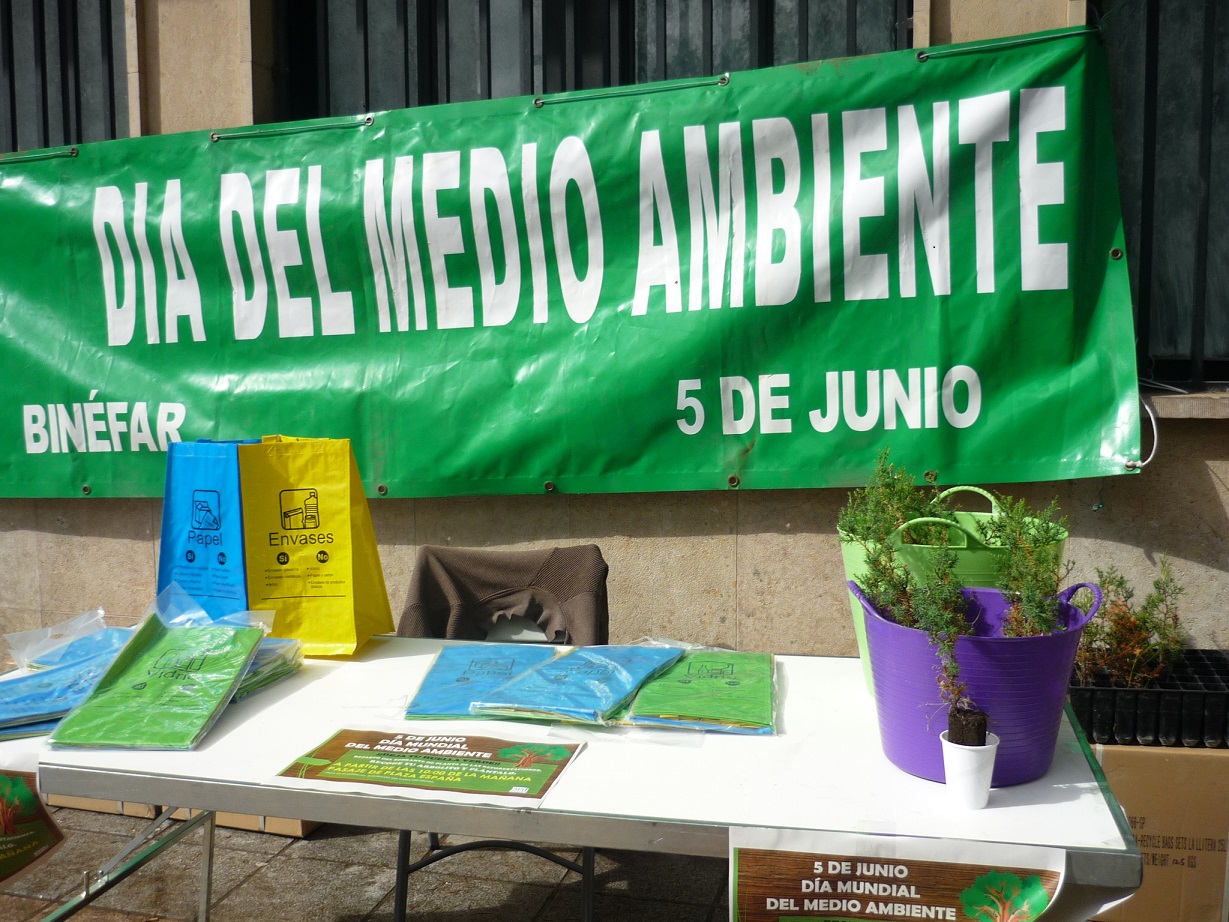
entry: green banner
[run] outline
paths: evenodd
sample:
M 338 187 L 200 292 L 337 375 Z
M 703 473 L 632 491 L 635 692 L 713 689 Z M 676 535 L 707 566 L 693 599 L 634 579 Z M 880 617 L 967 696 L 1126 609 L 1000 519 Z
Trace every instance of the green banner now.
M 885 444 L 897 462 L 950 483 L 1048 480 L 1124 473 L 1140 453 L 1132 319 L 1102 46 L 1094 32 L 1073 30 L 972 45 L 810 63 L 701 79 L 544 97 L 483 101 L 341 119 L 105 142 L 0 159 L 0 436 L 0 496 L 160 495 L 170 440 L 249 438 L 271 433 L 351 438 L 368 493 L 388 496 L 842 486 L 862 482 Z

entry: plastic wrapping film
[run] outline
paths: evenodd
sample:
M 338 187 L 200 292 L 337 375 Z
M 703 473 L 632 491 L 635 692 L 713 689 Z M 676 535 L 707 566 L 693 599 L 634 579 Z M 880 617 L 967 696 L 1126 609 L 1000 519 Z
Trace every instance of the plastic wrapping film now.
M 80 639 L 91 636 L 105 627 L 104 611 L 100 607 L 53 626 L 6 634 L 4 638 L 9 654 L 18 668 L 40 668 L 38 662 L 52 652 L 63 648 Z
M 265 632 L 263 626 L 252 626 L 250 612 L 213 620 L 175 585 L 160 593 L 151 613 L 86 699 L 66 714 L 49 739 L 52 747 L 158 749 L 192 749 L 201 741 L 237 690 Z
M 470 711 L 476 715 L 530 719 L 550 719 L 574 723 L 605 724 L 631 699 L 641 685 L 677 661 L 684 651 L 684 647 L 662 644 L 577 647 L 534 668 L 496 689 L 472 706 Z
M 266 636 L 260 641 L 255 654 L 250 662 L 232 699 L 237 701 L 266 688 L 297 672 L 301 667 L 303 659 L 302 643 L 298 640 L 291 638 L 275 638 Z
M 7 731 L 6 738 L 30 735 L 34 732 L 30 725 L 55 721 L 84 701 L 111 665 L 114 656 L 102 655 L 92 659 L 60 667 L 33 672 L 0 681 L 0 729 Z

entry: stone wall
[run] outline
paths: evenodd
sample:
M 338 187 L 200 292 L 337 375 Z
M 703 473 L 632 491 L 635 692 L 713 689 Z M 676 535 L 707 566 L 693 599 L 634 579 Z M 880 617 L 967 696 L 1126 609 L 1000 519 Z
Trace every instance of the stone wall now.
M 834 523 L 847 491 L 825 490 L 460 498 L 408 500 L 372 499 L 370 503 L 394 617 L 402 611 L 419 544 L 517 548 L 588 542 L 598 543 L 610 566 L 609 587 L 613 640 L 630 641 L 647 636 L 786 653 L 852 655 L 856 652 Z M 1186 589 L 1183 614 L 1196 646 L 1229 648 L 1229 419 L 1161 419 L 1158 456 L 1141 474 L 1110 478 L 994 487 L 1042 505 L 1056 496 L 1069 520 L 1075 580 L 1095 580 L 1096 568 L 1117 565 L 1142 592 L 1152 583 L 1160 554 L 1168 554 Z M 0 575 L 0 629 L 5 632 L 51 625 L 98 606 L 114 625 L 134 624 L 154 596 L 161 504 L 159 500 L 0 500 L 0 558 L 8 564 Z

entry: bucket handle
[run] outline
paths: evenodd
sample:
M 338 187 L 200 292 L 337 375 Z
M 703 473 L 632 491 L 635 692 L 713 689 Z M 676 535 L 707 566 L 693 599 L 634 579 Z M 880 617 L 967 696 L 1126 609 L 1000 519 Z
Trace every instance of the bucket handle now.
M 904 531 L 915 525 L 929 524 L 941 526 L 955 530 L 964 535 L 965 541 L 964 545 L 952 544 L 947 545 L 951 547 L 978 549 L 984 549 L 985 545 L 979 538 L 959 523 L 948 519 L 933 517 L 919 517 L 904 523 L 896 528 L 889 539 L 896 547 L 901 545 L 901 536 Z
M 968 492 L 978 494 L 990 502 L 990 515 L 999 515 L 999 509 L 997 501 L 993 494 L 982 488 L 974 486 L 963 485 L 961 486 L 954 486 L 938 494 L 938 500 L 944 500 L 955 494 L 962 492 Z
M 1080 589 L 1087 589 L 1092 592 L 1094 600 L 1088 611 L 1076 626 L 1082 626 L 1090 621 L 1096 614 L 1102 605 L 1104 596 L 1101 587 L 1091 583 L 1076 583 L 1061 591 L 1058 595 L 1058 599 L 1065 604 L 1071 604 L 1071 600 Z

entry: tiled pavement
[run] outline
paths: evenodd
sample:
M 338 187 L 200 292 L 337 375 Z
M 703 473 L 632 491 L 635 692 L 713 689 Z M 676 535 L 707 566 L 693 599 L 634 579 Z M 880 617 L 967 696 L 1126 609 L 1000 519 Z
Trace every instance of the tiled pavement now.
M 396 832 L 326 824 L 302 839 L 222 828 L 216 830 L 211 915 L 212 922 L 381 922 L 392 919 Z M 415 922 L 572 922 L 580 919 L 580 876 L 549 862 L 520 852 L 481 850 L 458 854 L 410 875 L 409 918 Z M 596 859 L 596 922 L 721 922 L 729 917 L 725 860 L 599 850 Z M 79 889 L 83 874 L 105 863 L 149 822 L 142 819 L 60 808 L 53 811 L 68 839 L 44 864 L 0 889 L 0 921 L 32 922 L 53 911 Z M 195 919 L 199 877 L 200 833 L 194 831 L 154 857 L 152 861 L 71 918 L 79 922 L 146 922 Z M 419 837 L 412 856 L 421 854 L 426 837 Z

